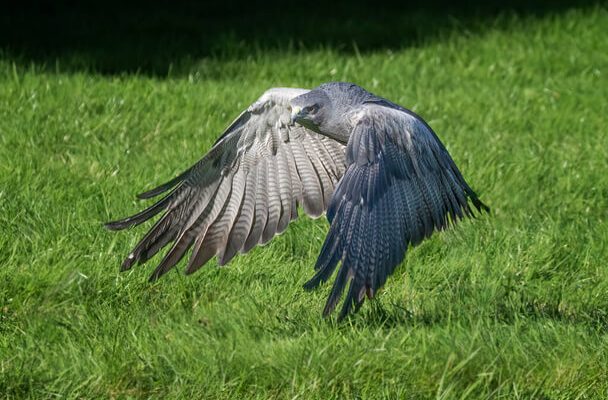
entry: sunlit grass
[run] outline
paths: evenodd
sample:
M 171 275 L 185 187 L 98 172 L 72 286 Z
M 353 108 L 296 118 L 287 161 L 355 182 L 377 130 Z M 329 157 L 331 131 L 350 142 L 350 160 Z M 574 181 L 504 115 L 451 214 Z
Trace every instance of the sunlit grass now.
M 486 397 L 605 398 L 608 394 L 608 173 L 608 80 L 608 13 L 598 8 L 545 17 L 518 19 L 473 35 L 455 34 L 411 49 L 345 54 L 331 50 L 258 52 L 255 57 L 231 60 L 205 59 L 192 65 L 186 73 L 167 78 L 127 75 L 111 76 L 49 68 L 16 66 L 9 57 L 0 61 L 0 395 L 7 397 L 82 397 L 329 398 L 333 397 L 390 398 L 482 398 Z M 320 317 L 329 286 L 308 294 L 300 287 L 310 276 L 328 226 L 325 220 L 299 219 L 284 235 L 219 269 L 214 261 L 191 278 L 180 274 L 183 265 L 155 284 L 147 283 L 152 264 L 119 274 L 117 267 L 146 228 L 119 233 L 104 231 L 101 223 L 142 208 L 133 195 L 168 179 L 200 158 L 235 115 L 271 86 L 311 87 L 329 80 L 349 80 L 420 113 L 439 134 L 470 183 L 494 212 L 436 236 L 412 251 L 375 301 L 365 303 L 360 313 L 340 325 Z

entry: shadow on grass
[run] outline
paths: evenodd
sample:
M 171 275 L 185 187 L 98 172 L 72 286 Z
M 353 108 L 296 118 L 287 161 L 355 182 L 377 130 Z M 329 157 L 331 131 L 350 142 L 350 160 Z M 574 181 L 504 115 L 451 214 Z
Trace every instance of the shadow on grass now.
M 494 312 L 489 315 L 485 312 L 487 319 L 508 325 L 513 324 L 517 320 L 529 320 L 534 321 L 549 320 L 566 324 L 581 325 L 592 331 L 603 333 L 608 332 L 608 312 L 600 308 L 569 309 L 561 304 L 540 299 L 529 298 L 518 304 L 513 304 L 509 301 L 502 299 L 496 303 Z M 362 313 L 362 316 L 355 315 L 350 317 L 355 326 L 391 329 L 400 326 L 430 326 L 443 324 L 452 319 L 461 321 L 469 318 L 456 318 L 448 312 L 428 312 L 414 313 L 408 309 L 396 304 L 384 305 L 377 301 L 370 301 L 370 309 Z M 480 317 L 472 312 L 469 319 L 474 320 Z
M 353 54 L 414 46 L 454 32 L 478 32 L 488 27 L 503 26 L 513 14 L 522 17 L 542 17 L 575 8 L 586 8 L 594 5 L 597 1 L 546 0 L 542 1 L 510 0 L 502 2 L 432 0 L 378 5 L 372 2 L 302 2 L 266 1 L 262 5 L 250 1 L 238 3 L 193 1 L 176 4 L 169 2 L 122 2 L 111 0 L 96 3 L 60 0 L 39 5 L 15 2 L 0 13 L 0 56 L 21 66 L 38 65 L 50 70 L 57 68 L 65 72 L 92 71 L 109 75 L 127 73 L 137 73 L 160 77 L 185 73 L 201 58 L 210 57 L 217 59 L 244 59 L 266 51 L 296 51 L 306 49 L 330 48 L 340 52 Z

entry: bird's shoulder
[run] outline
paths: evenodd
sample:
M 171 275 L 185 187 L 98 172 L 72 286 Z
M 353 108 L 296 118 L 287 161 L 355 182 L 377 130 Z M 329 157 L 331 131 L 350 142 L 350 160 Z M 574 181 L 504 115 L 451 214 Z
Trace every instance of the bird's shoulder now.
M 386 140 L 390 140 L 394 143 L 403 148 L 414 140 L 423 140 L 432 134 L 429 126 L 421 117 L 409 110 L 381 98 L 379 101 L 367 102 L 353 110 L 351 117 L 353 129 L 352 128 L 351 140 L 361 140 L 361 136 L 373 135 L 382 145 Z
M 286 125 L 289 121 L 290 112 L 288 108 L 290 99 L 309 91 L 308 89 L 296 88 L 276 87 L 267 90 L 238 116 L 218 138 L 214 144 L 216 146 L 233 145 L 232 141 L 238 141 L 238 146 L 248 146 L 255 141 L 259 139 L 261 134 L 264 139 L 269 133 L 268 128 L 274 128 L 275 125 L 282 126 Z
M 290 100 L 309 91 L 308 89 L 298 88 L 278 87 L 267 89 L 247 110 L 248 112 L 255 113 L 262 113 L 270 106 L 287 106 Z
M 412 111 L 406 108 L 381 98 L 377 100 L 365 102 L 353 110 L 353 117 L 357 123 L 367 124 L 371 123 L 390 126 L 393 124 L 408 124 L 425 126 L 426 124 L 422 118 Z

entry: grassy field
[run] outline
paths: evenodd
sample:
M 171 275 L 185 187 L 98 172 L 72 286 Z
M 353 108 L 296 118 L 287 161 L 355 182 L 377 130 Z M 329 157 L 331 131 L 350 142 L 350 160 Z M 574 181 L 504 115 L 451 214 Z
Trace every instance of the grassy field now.
M 330 45 L 257 47 L 237 42 L 238 54 L 210 55 L 175 64 L 163 76 L 156 69 L 137 72 L 106 71 L 86 57 L 72 59 L 63 56 L 43 62 L 8 49 L 0 55 L 0 398 L 44 398 L 272 398 L 607 398 L 608 386 L 608 11 L 597 6 L 518 16 L 505 13 L 470 28 L 462 25 L 404 46 L 336 48 Z M 101 223 L 141 208 L 133 195 L 168 179 L 201 157 L 236 114 L 271 86 L 311 87 L 329 80 L 353 81 L 422 115 L 439 134 L 470 183 L 494 212 L 437 235 L 411 251 L 376 300 L 365 303 L 360 313 L 340 324 L 320 318 L 329 285 L 309 294 L 301 286 L 308 279 L 327 230 L 327 221 L 300 218 L 284 235 L 219 269 L 214 261 L 195 275 L 185 278 L 180 267 L 155 284 L 147 283 L 152 264 L 120 274 L 117 267 L 146 228 L 117 233 L 105 231 Z

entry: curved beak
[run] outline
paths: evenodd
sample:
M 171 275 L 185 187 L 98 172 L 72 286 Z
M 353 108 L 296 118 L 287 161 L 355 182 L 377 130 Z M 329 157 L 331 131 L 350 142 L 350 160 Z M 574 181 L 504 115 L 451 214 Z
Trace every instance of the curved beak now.
M 296 120 L 301 117 L 302 111 L 302 107 L 298 106 L 293 106 L 291 110 L 291 123 L 292 125 L 295 124 Z

